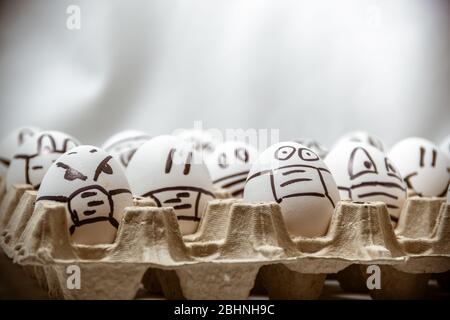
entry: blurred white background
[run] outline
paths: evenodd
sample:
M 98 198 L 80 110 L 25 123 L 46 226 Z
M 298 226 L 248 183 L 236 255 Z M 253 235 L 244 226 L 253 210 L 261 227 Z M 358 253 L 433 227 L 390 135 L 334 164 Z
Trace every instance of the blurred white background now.
M 0 136 L 20 125 L 35 125 L 42 128 L 66 131 L 85 143 L 98 144 L 117 131 L 130 128 L 143 129 L 154 135 L 169 132 L 180 127 L 192 127 L 195 120 L 203 120 L 205 128 L 280 128 L 281 139 L 314 137 L 328 146 L 345 132 L 355 129 L 365 129 L 378 135 L 389 145 L 406 136 L 419 135 L 438 142 L 450 133 L 450 1 L 442 0 L 312 0 L 308 1 L 294 0 L 191 0 L 123 1 L 102 0 L 80 1 L 14 0 L 0 3 Z M 81 10 L 81 30 L 69 30 L 66 26 L 68 5 L 78 5 Z

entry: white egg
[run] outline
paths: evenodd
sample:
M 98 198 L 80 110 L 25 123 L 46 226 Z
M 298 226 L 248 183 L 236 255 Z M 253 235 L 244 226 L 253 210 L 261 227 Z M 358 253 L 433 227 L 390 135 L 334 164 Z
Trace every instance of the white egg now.
M 300 138 L 293 141 L 303 145 L 312 150 L 322 159 L 327 155 L 328 151 L 325 147 L 316 141 L 317 140 L 306 138 Z
M 442 151 L 433 143 L 425 139 L 419 138 L 408 138 L 399 142 L 392 147 L 388 155 L 391 160 L 395 163 L 407 185 L 414 193 L 420 196 L 437 196 L 444 197 L 447 191 L 449 177 L 447 169 L 448 165 L 448 160 Z
M 446 155 L 449 161 L 450 161 L 450 136 L 448 136 L 441 142 L 440 147 L 441 151 Z
M 447 193 L 447 203 L 450 204 L 450 185 L 449 185 Z
M 127 173 L 132 191 L 135 196 L 153 197 L 158 207 L 173 207 L 178 218 L 182 234 L 190 234 L 195 232 L 199 221 L 209 201 L 214 198 L 214 188 L 206 166 L 198 153 L 193 149 L 192 145 L 174 136 L 158 136 L 144 143 L 136 152 L 128 166 Z
M 237 141 L 229 141 L 218 145 L 212 155 L 208 157 L 206 163 L 211 177 L 215 186 L 229 191 L 233 197 L 242 197 L 243 192 L 246 179 L 252 164 L 258 158 L 258 151 L 252 146 L 246 143 Z
M 19 147 L 30 138 L 40 131 L 40 129 L 33 127 L 22 127 L 17 129 L 16 129 L 9 134 L 1 141 L 0 146 L 0 176 L 5 177 L 13 157 Z
M 98 244 L 114 242 L 118 227 L 123 215 L 124 209 L 133 205 L 133 200 L 127 179 L 124 171 L 120 164 L 110 155 L 97 147 L 84 145 L 72 149 L 60 157 L 50 167 L 42 181 L 37 197 L 37 201 L 50 200 L 66 204 L 68 226 L 73 242 L 81 244 Z
M 341 137 L 333 147 L 333 148 L 337 146 L 339 143 L 346 142 L 358 142 L 367 144 L 376 148 L 384 152 L 385 147 L 383 143 L 380 138 L 377 137 L 377 136 L 367 132 L 361 131 L 353 131 L 355 132 L 350 132 Z
M 247 180 L 244 191 L 244 201 L 252 203 L 259 202 L 277 202 L 280 206 L 288 230 L 291 235 L 310 237 L 321 236 L 325 234 L 335 207 L 339 200 L 339 193 L 335 182 L 328 169 L 318 155 L 308 148 L 295 142 L 282 142 L 271 146 L 262 153 L 252 167 Z
M 207 131 L 198 129 L 188 129 L 180 131 L 176 135 L 176 136 L 192 144 L 195 150 L 202 154 L 202 156 L 209 156 L 214 150 L 219 143 L 219 142 L 212 134 Z
M 331 150 L 325 159 L 326 164 L 332 173 L 337 183 L 340 194 L 342 200 L 347 199 L 364 202 L 377 201 L 385 202 L 392 220 L 396 222 L 399 216 L 406 197 L 406 186 L 398 170 L 391 160 L 379 149 L 363 143 L 348 142 L 346 143 L 341 143 Z
M 17 149 L 7 173 L 7 187 L 8 189 L 17 184 L 30 184 L 37 190 L 45 174 L 54 161 L 67 151 L 79 145 L 79 142 L 72 137 L 64 133 L 56 131 L 43 131 L 28 139 Z
M 127 167 L 129 162 L 133 156 L 136 151 L 142 144 L 151 139 L 151 136 L 146 133 L 142 131 L 134 130 L 126 130 L 116 134 L 111 137 L 102 145 L 102 149 L 103 149 L 110 154 L 125 168 Z

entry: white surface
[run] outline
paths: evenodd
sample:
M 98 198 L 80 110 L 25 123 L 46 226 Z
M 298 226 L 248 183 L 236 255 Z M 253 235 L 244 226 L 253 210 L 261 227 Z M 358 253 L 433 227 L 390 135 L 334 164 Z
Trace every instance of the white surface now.
M 378 135 L 388 145 L 410 135 L 423 136 L 437 142 L 449 134 L 450 84 L 450 17 L 449 2 L 445 0 L 318 0 L 232 0 L 228 1 L 184 0 L 127 1 L 117 0 L 17 0 L 1 2 L 0 33 L 0 136 L 21 125 L 36 125 L 45 130 L 53 129 L 67 132 L 85 143 L 99 145 L 114 133 L 130 128 L 141 129 L 153 135 L 168 133 L 179 127 L 192 127 L 194 120 L 205 120 L 205 127 L 232 128 L 281 128 L 281 140 L 308 137 L 314 138 L 328 147 L 341 135 L 351 130 L 364 129 Z M 66 29 L 67 7 L 76 4 L 81 8 L 81 30 Z

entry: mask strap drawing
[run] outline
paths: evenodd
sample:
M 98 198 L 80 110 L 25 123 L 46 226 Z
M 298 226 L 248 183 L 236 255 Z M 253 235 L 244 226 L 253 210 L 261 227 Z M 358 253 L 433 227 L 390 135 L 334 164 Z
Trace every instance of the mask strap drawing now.
M 199 205 L 202 195 L 210 196 L 215 199 L 215 195 L 211 192 L 207 190 L 201 188 L 186 186 L 176 186 L 174 187 L 170 187 L 153 190 L 141 196 L 145 197 L 149 197 L 154 200 L 158 207 L 163 207 L 163 204 L 171 206 L 176 210 L 190 209 L 193 207 L 191 203 L 183 203 L 183 200 L 189 199 L 192 195 L 192 193 L 198 193 L 195 195 L 194 208 L 194 216 L 177 215 L 178 220 L 197 221 L 197 223 L 200 219 L 199 214 Z M 158 194 L 167 192 L 177 192 L 174 197 L 168 199 L 164 201 L 158 197 Z
M 77 227 L 102 221 L 108 221 L 114 228 L 118 229 L 119 223 L 114 217 L 114 203 L 113 196 L 124 193 L 131 193 L 131 191 L 127 189 L 115 189 L 108 192 L 102 187 L 98 185 L 91 185 L 79 189 L 73 192 L 69 197 L 61 196 L 41 196 L 35 201 L 53 201 L 62 203 L 66 203 L 73 224 L 68 228 L 71 235 L 74 233 Z M 106 216 L 88 217 L 96 213 L 95 207 L 104 205 L 104 200 L 96 200 L 88 202 L 89 210 L 85 210 L 82 214 L 88 218 L 82 219 L 76 209 L 72 208 L 71 203 L 74 198 L 79 196 L 83 199 L 97 196 L 98 193 L 106 195 L 110 210 Z

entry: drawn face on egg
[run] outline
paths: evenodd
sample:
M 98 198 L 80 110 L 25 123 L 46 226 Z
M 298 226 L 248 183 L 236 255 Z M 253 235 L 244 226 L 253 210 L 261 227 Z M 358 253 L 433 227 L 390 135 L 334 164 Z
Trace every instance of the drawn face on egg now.
M 54 161 L 67 151 L 79 145 L 78 141 L 66 134 L 55 131 L 45 131 L 35 135 L 24 143 L 17 149 L 7 174 L 7 187 L 8 189 L 17 184 L 31 184 L 35 189 L 39 189 L 40 184 L 45 174 Z
M 214 198 L 214 188 L 206 166 L 202 161 L 200 155 L 193 149 L 191 145 L 178 138 L 171 136 L 160 136 L 152 139 L 143 144 L 136 152 L 127 169 L 127 174 L 133 194 L 136 196 L 151 197 L 159 207 L 173 207 L 178 218 L 182 234 L 194 233 L 203 212 L 208 202 Z
M 19 147 L 25 143 L 29 139 L 39 132 L 40 129 L 33 127 L 22 127 L 17 129 L 12 132 L 1 141 L 0 148 L 0 176 L 5 177 L 9 167 L 14 155 Z
M 341 195 L 341 199 L 348 199 L 365 202 L 372 201 L 380 201 L 385 202 L 392 220 L 396 222 L 400 214 L 406 195 L 406 186 L 400 175 L 399 171 L 393 163 L 384 153 L 377 149 L 366 144 L 360 143 L 347 142 L 339 145 L 332 149 L 326 158 L 325 161 L 336 180 Z
M 191 143 L 193 147 L 197 152 L 203 156 L 207 156 L 211 155 L 214 151 L 218 143 L 214 136 L 207 131 L 196 129 L 191 129 L 187 130 L 184 130 L 178 133 L 176 136 L 187 142 Z
M 335 146 L 340 143 L 344 142 L 352 142 L 363 143 L 369 145 L 378 149 L 381 151 L 384 151 L 384 145 L 380 138 L 370 133 L 362 131 L 356 131 L 348 133 L 339 139 Z
M 247 143 L 235 141 L 229 141 L 218 146 L 210 157 L 208 157 L 207 162 L 208 169 L 214 184 L 217 188 L 221 188 L 229 191 L 233 197 L 242 197 L 246 179 L 252 164 L 257 157 L 258 153 L 256 149 Z
M 44 178 L 38 193 L 37 201 L 51 200 L 67 204 L 69 231 L 74 242 L 84 244 L 113 243 L 125 207 L 133 205 L 132 195 L 123 169 L 113 157 L 97 147 L 91 146 L 81 146 L 73 149 L 61 156 L 50 168 Z
M 311 237 L 324 235 L 327 230 L 330 219 L 336 205 L 339 200 L 339 192 L 332 176 L 327 168 L 317 154 L 307 147 L 294 142 L 281 142 L 270 147 L 261 154 L 257 162 L 253 165 L 246 182 L 244 193 L 244 202 L 267 202 L 274 201 L 280 204 L 287 228 L 291 235 L 297 235 Z
M 322 159 L 327 155 L 328 151 L 326 148 L 316 141 L 312 139 L 304 138 L 299 138 L 301 139 L 296 139 L 295 142 L 299 143 L 312 150 Z
M 419 196 L 430 196 L 445 197 L 449 181 L 448 169 L 449 165 L 449 161 L 439 148 L 430 141 L 420 138 L 409 138 L 399 142 L 393 146 L 389 153 L 389 157 L 395 162 L 399 170 L 409 189 Z
M 447 169 L 449 174 L 449 179 L 450 177 L 450 136 L 449 136 L 440 144 L 440 148 L 442 152 L 446 155 L 448 161 L 448 165 Z
M 125 168 L 127 167 L 129 162 L 133 156 L 136 151 L 140 146 L 151 138 L 147 133 L 141 131 L 133 130 L 127 130 L 119 133 L 115 135 L 109 139 L 103 144 L 102 149 L 109 153 Z

